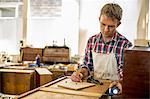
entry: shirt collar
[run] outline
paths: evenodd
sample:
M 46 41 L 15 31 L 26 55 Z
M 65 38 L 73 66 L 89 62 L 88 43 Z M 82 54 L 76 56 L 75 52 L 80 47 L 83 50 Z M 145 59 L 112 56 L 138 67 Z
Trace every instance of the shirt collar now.
M 117 31 L 116 31 L 113 36 L 111 40 L 113 41 L 117 41 L 118 33 Z
M 116 31 L 110 41 L 117 41 L 118 33 L 117 31 Z M 99 39 L 100 37 L 100 41 L 102 41 L 102 33 L 100 31 Z

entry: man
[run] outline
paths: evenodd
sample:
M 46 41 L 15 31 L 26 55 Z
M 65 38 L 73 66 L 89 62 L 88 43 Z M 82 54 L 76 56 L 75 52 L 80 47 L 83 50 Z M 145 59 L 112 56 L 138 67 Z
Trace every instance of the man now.
M 115 29 L 121 24 L 122 12 L 122 8 L 117 4 L 111 3 L 107 3 L 109 4 L 104 5 L 102 9 L 101 8 L 101 13 L 99 18 L 100 26 L 100 33 L 96 34 L 89 38 L 85 51 L 84 63 L 81 65 L 78 71 L 73 73 L 71 76 L 72 81 L 78 82 L 79 81 L 86 78 L 93 72 L 94 72 L 94 78 L 97 79 L 108 79 L 113 81 L 110 87 L 113 87 L 114 85 L 120 89 L 119 93 L 118 94 L 122 93 L 122 87 L 120 81 L 122 81 L 123 75 L 123 69 L 122 71 L 123 65 L 123 53 L 125 49 L 130 47 L 132 46 L 131 42 L 130 42 Z

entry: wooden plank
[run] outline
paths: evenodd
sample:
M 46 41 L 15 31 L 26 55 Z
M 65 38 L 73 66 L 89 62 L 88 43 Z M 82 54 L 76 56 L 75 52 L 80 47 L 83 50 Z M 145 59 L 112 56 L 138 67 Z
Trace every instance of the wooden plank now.
M 86 92 L 80 91 L 70 90 L 66 89 L 54 88 L 42 88 L 39 90 L 49 92 L 61 93 L 75 95 L 88 96 L 96 97 L 100 97 L 103 95 L 100 93 Z
M 109 86 L 111 82 L 112 81 L 106 80 L 102 80 L 103 84 L 104 85 L 96 85 L 98 84 L 94 85 L 96 86 L 85 88 L 78 91 L 91 92 L 92 92 L 104 94 L 109 87 Z M 57 83 L 50 86 L 46 86 L 49 88 L 52 88 L 50 87 L 55 88 L 60 88 L 65 89 L 61 87 L 58 87 L 58 84 L 64 81 L 63 79 L 62 81 L 58 82 Z M 66 79 L 71 79 L 69 77 Z M 68 88 L 68 90 L 69 90 L 69 89 Z
M 15 73 L 33 73 L 35 71 L 33 70 L 23 70 L 11 69 L 0 69 L 0 72 L 4 72 Z
M 92 83 L 82 82 L 74 82 L 70 80 L 72 79 L 66 79 L 57 85 L 60 87 L 66 88 L 70 89 L 77 90 L 89 87 L 95 86 L 96 85 Z
M 21 70 L 26 69 L 29 67 L 27 66 L 7 66 L 3 68 L 8 69 L 17 69 Z

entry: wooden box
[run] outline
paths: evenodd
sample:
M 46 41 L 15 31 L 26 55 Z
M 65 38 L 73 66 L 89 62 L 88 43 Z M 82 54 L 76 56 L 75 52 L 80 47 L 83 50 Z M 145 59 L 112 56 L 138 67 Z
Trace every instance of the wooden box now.
M 143 99 L 147 98 L 148 99 L 150 94 L 150 80 L 149 82 L 150 78 L 150 48 L 142 47 L 135 47 L 132 49 L 126 50 L 124 53 L 124 69 L 123 86 L 123 97 L 126 98 L 145 98 Z
M 37 73 L 36 78 L 36 83 L 37 87 L 41 86 L 51 81 L 52 81 L 52 74 L 48 69 L 44 68 L 37 68 L 35 69 Z
M 42 48 L 34 48 L 24 47 L 26 48 L 22 48 L 21 47 L 20 52 L 21 61 L 35 61 L 36 56 L 37 56 L 39 53 L 40 57 L 42 57 Z M 41 58 L 41 59 L 42 59 L 43 58 Z
M 69 48 L 67 47 L 59 47 L 61 46 L 57 47 L 52 47 L 54 46 L 50 47 L 47 47 L 43 49 L 43 62 L 48 62 L 46 63 L 51 62 L 55 62 L 53 63 L 58 62 L 69 62 L 70 58 L 69 60 Z
M 1 91 L 2 93 L 7 94 L 16 95 L 21 94 L 30 90 L 34 88 L 35 88 L 35 78 L 34 80 L 35 76 L 34 78 L 35 71 L 33 70 L 18 70 L 12 69 L 14 70 L 10 69 L 0 69 L 1 77 Z

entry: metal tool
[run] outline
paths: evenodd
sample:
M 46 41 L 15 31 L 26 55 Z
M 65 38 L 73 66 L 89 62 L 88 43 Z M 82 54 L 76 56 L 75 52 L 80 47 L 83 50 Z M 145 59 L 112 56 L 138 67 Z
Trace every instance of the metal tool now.
M 91 83 L 100 84 L 98 85 L 103 85 L 103 84 L 100 80 L 94 79 L 94 77 L 93 76 L 89 76 L 87 80 L 87 82 Z

